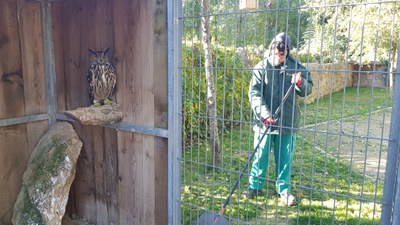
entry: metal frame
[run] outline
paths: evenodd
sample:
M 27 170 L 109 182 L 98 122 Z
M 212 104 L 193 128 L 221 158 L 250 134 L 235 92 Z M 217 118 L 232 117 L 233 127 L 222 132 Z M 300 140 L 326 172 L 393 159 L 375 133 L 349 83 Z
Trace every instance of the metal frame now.
M 381 218 L 380 224 L 383 225 L 393 224 L 394 225 L 400 225 L 400 167 L 398 167 L 399 156 L 399 152 L 400 124 L 400 102 L 394 99 L 400 100 L 400 44 L 399 42 L 398 49 L 397 66 L 395 76 L 393 103 L 391 120 L 391 124 L 389 136 L 389 140 L 387 158 L 386 171 L 384 183 L 384 187 Z
M 32 122 L 47 120 L 49 119 L 49 115 L 47 113 L 43 113 L 41 114 L 31 115 L 4 119 L 0 119 L 0 127 L 6 126 L 15 125 Z
M 181 104 L 182 100 L 181 91 L 181 74 L 180 70 L 181 60 L 181 8 L 182 4 L 181 0 L 174 1 L 172 0 L 168 0 L 167 5 L 167 19 L 168 51 L 168 122 L 168 173 L 168 224 L 170 225 L 181 224 L 180 219 L 180 188 L 181 166 L 180 158 L 181 158 L 181 139 L 182 134 L 181 129 Z
M 49 126 L 56 122 L 57 102 L 56 78 L 55 65 L 54 47 L 52 31 L 52 24 L 51 1 L 41 1 L 42 20 L 43 38 L 43 42 L 45 65 L 46 89 L 47 110 L 49 117 Z

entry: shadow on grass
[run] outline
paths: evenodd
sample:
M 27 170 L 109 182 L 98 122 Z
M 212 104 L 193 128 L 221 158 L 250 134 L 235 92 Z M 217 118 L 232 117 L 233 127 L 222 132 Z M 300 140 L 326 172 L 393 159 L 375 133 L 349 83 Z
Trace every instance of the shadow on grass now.
M 357 211 L 351 206 L 346 207 L 342 209 L 333 209 L 329 207 L 318 206 L 314 205 L 301 205 L 298 212 L 297 217 L 292 219 L 292 224 L 300 224 L 298 225 L 309 224 L 313 225 L 316 224 L 324 224 L 340 225 L 344 224 L 351 225 L 359 224 L 362 225 L 366 225 L 379 224 L 380 213 L 375 212 Z M 337 212 L 339 211 L 345 211 L 343 212 Z

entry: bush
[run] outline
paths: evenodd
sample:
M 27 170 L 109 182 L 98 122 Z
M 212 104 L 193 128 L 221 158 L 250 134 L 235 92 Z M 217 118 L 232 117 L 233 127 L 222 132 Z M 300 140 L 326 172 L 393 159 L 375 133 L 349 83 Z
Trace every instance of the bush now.
M 220 48 L 213 46 L 213 72 L 216 84 L 217 112 L 218 122 L 220 130 L 225 126 L 234 126 L 242 122 L 250 122 L 250 105 L 248 99 L 248 89 L 251 73 L 251 68 L 247 68 L 243 66 L 242 59 L 236 52 L 234 48 L 221 47 Z M 196 139 L 204 139 L 206 135 L 207 119 L 207 107 L 206 109 L 207 92 L 204 63 L 204 54 L 201 45 L 197 43 L 192 45 L 182 45 L 182 91 L 183 135 L 184 141 Z

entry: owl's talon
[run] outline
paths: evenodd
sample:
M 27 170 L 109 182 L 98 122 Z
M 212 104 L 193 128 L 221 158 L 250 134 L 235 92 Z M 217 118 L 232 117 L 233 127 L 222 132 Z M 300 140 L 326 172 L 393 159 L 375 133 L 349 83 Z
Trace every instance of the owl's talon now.
M 110 104 L 111 101 L 109 99 L 105 99 L 104 102 L 105 105 Z
M 94 101 L 93 105 L 91 106 L 96 107 L 97 107 L 101 105 L 98 101 Z

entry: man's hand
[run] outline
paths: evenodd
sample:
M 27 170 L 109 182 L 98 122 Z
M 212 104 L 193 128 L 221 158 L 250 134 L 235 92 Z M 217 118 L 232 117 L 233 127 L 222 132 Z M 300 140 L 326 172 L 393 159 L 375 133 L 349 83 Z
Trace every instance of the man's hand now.
M 298 87 L 301 87 L 302 81 L 301 72 L 298 72 L 292 75 L 291 83 L 295 83 Z
M 273 117 L 269 117 L 267 118 L 262 122 L 266 125 L 275 125 L 276 122 L 275 121 Z

